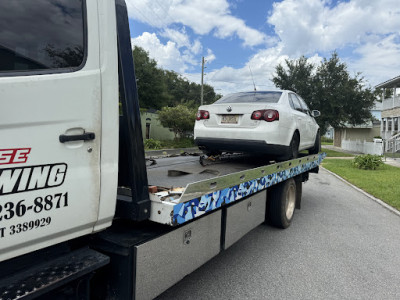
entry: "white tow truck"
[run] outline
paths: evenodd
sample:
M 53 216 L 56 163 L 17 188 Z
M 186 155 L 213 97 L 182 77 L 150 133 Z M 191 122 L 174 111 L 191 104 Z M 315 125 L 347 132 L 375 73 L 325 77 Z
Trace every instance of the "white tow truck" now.
M 318 167 L 324 157 L 323 153 L 271 164 L 264 159 L 230 154 L 212 163 L 194 156 L 157 159 L 155 165 L 146 166 L 126 4 L 123 0 L 7 0 L 0 3 L 0 299 L 152 299 L 235 242 L 252 229 L 265 221 L 282 228 L 288 227 L 292 220 L 295 207 L 300 208 L 302 183 L 308 179 L 309 172 L 318 172 Z

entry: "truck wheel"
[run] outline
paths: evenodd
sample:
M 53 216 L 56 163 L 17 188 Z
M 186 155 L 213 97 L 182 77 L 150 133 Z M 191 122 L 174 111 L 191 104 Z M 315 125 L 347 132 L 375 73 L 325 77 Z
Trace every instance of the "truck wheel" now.
M 272 226 L 284 229 L 289 227 L 293 218 L 295 208 L 296 204 L 296 184 L 294 179 L 291 178 L 269 189 L 267 201 L 269 202 L 267 213 L 267 218 Z
M 310 155 L 313 154 L 318 154 L 321 150 L 321 142 L 320 131 L 318 130 L 315 140 L 314 146 L 313 147 L 309 149 L 309 153 Z

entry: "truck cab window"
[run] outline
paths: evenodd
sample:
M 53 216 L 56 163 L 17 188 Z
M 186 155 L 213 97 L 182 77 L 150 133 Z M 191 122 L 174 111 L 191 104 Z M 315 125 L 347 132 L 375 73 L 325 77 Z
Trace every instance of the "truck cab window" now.
M 0 5 L 0 73 L 14 73 L 24 71 L 32 72 L 59 69 L 75 69 L 83 65 L 85 57 L 85 43 L 84 0 L 1 0 Z

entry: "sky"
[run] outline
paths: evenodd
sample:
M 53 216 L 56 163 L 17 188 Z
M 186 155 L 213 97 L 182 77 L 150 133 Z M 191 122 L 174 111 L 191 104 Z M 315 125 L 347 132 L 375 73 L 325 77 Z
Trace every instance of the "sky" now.
M 206 64 L 204 82 L 213 86 L 216 92 L 225 95 L 233 92 L 254 90 L 254 84 L 258 90 L 267 90 L 276 89 L 271 80 L 276 66 L 284 63 L 286 59 L 297 59 L 304 54 L 313 64 L 318 64 L 325 58 L 330 58 L 333 51 L 337 52 L 342 61 L 346 63 L 350 74 L 355 75 L 360 72 L 370 87 L 400 75 L 400 0 L 349 0 L 345 1 L 325 0 L 284 0 L 280 1 L 254 0 L 126 0 L 129 14 L 132 45 L 140 46 L 149 52 L 149 56 L 157 61 L 158 66 L 167 70 L 173 70 L 189 80 L 201 83 L 201 59 L 205 56 Z

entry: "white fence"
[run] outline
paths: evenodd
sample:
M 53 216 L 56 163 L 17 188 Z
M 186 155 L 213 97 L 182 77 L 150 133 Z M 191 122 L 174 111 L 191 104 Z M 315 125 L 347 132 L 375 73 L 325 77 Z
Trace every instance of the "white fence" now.
M 342 140 L 342 149 L 354 152 L 357 152 L 367 154 L 383 155 L 383 144 L 381 139 L 380 142 L 368 142 L 364 141 L 362 142 L 358 140 L 356 141 L 346 140 Z

